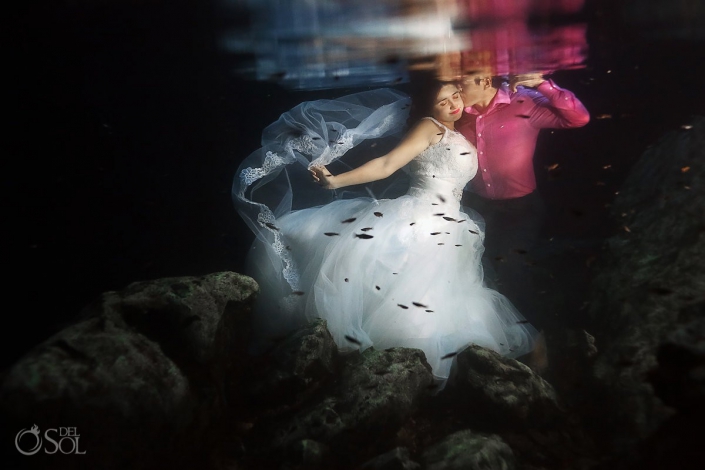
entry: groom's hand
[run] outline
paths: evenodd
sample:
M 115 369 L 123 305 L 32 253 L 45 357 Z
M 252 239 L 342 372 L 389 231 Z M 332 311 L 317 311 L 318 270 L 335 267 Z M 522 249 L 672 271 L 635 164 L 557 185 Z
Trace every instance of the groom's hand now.
M 539 85 L 545 81 L 545 79 L 541 73 L 530 73 L 528 74 L 521 74 L 512 76 L 510 80 L 510 88 L 512 92 L 517 92 L 517 86 L 531 87 L 535 87 Z

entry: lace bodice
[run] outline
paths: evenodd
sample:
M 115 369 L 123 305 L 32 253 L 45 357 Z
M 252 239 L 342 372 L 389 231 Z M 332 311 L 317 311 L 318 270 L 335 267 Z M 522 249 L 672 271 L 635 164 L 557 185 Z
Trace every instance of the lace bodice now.
M 408 194 L 420 197 L 436 197 L 440 195 L 451 194 L 458 202 L 462 196 L 462 191 L 466 184 L 475 176 L 478 167 L 477 152 L 476 148 L 471 144 L 458 132 L 449 129 L 432 118 L 426 118 L 433 121 L 443 130 L 444 134 L 439 142 L 430 146 L 410 162 L 405 169 L 411 175 L 411 184 Z

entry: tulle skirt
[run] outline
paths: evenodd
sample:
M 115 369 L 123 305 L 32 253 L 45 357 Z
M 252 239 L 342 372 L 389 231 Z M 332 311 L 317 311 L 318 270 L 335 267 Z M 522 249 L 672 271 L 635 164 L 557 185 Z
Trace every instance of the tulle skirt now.
M 471 344 L 483 346 L 509 357 L 518 357 L 531 351 L 536 332 L 504 296 L 484 285 L 482 263 L 484 230 L 482 219 L 474 212 L 460 207 L 456 201 L 432 193 L 422 197 L 408 194 L 398 198 L 379 200 L 362 197 L 334 201 L 323 206 L 294 211 L 279 217 L 272 228 L 282 243 L 271 243 L 260 238 L 253 246 L 248 257 L 248 273 L 256 279 L 261 288 L 256 314 L 257 349 L 262 349 L 297 327 L 317 318 L 325 319 L 329 330 L 341 351 L 369 348 L 411 347 L 423 350 L 435 376 L 442 380 L 448 378 L 454 355 Z M 281 251 L 286 252 L 290 264 L 284 265 Z

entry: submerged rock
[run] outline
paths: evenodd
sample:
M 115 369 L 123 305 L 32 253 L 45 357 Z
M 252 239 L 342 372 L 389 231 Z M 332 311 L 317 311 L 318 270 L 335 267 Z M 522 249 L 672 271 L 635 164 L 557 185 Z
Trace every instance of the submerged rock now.
M 238 374 L 248 328 L 250 305 L 257 290 L 256 283 L 246 276 L 225 272 L 202 277 L 169 278 L 131 284 L 124 291 L 104 293 L 100 300 L 85 310 L 83 320 L 63 330 L 36 347 L 9 370 L 0 390 L 2 419 L 9 433 L 15 433 L 36 423 L 42 436 L 48 428 L 73 427 L 80 436 L 80 450 L 87 452 L 79 458 L 62 460 L 63 468 L 154 468 L 156 464 L 178 463 L 198 453 L 213 422 L 217 422 L 233 395 L 225 389 L 226 380 Z M 36 460 L 47 458 L 46 465 L 52 466 L 51 455 L 38 455 Z
M 327 328 L 324 320 L 319 320 L 295 332 L 284 340 L 262 360 L 255 362 L 254 368 L 248 389 L 251 400 L 261 406 L 266 405 L 279 406 L 293 404 L 301 401 L 310 395 L 336 371 L 337 347 Z
M 364 353 L 347 356 L 337 382 L 323 393 L 320 400 L 293 414 L 280 416 L 262 424 L 255 434 L 264 455 L 275 451 L 280 457 L 297 443 L 305 439 L 311 439 L 329 445 L 338 456 L 373 453 L 398 430 L 405 419 L 415 411 L 422 397 L 427 396 L 433 381 L 431 370 L 422 351 L 404 348 L 395 348 L 382 351 L 368 349 Z
M 330 458 L 330 449 L 326 445 L 311 439 L 303 439 L 296 443 L 290 448 L 287 456 L 289 461 L 294 464 L 303 466 L 305 468 L 322 468 Z
M 462 394 L 462 400 L 459 400 L 457 412 L 467 417 L 476 425 L 498 429 L 508 429 L 540 427 L 546 424 L 555 425 L 556 418 L 562 414 L 558 398 L 552 386 L 523 363 L 507 358 L 487 349 L 473 345 L 457 355 L 457 370 L 453 386 L 454 394 Z
M 672 406 L 666 406 L 647 379 L 649 371 L 659 366 L 658 351 L 670 335 L 693 317 L 692 308 L 705 302 L 705 271 L 702 266 L 705 255 L 705 212 L 705 118 L 700 117 L 679 131 L 669 133 L 657 144 L 647 150 L 632 170 L 613 205 L 613 216 L 618 222 L 618 234 L 608 240 L 607 250 L 591 289 L 590 313 L 593 323 L 589 329 L 595 336 L 598 352 L 593 366 L 584 378 L 594 405 L 585 404 L 584 416 L 590 416 L 594 434 L 603 437 L 608 450 L 626 456 L 634 452 L 639 442 L 649 437 L 677 411 Z
M 420 470 L 421 465 L 411 460 L 408 449 L 402 447 L 398 447 L 368 461 L 359 467 L 359 470 Z
M 424 470 L 511 470 L 515 468 L 514 456 L 511 448 L 497 435 L 476 433 L 469 430 L 465 430 L 454 433 L 426 450 L 423 454 Z
M 663 341 L 658 350 L 657 355 L 658 366 L 648 373 L 648 381 L 653 386 L 656 396 L 668 406 L 678 410 L 675 414 L 663 423 L 656 432 L 640 444 L 639 459 L 633 468 L 646 469 L 679 468 L 705 468 L 705 454 L 702 450 L 702 431 L 705 420 L 705 303 L 691 307 L 692 312 L 680 313 L 684 315 L 697 314 L 699 318 L 680 326 Z

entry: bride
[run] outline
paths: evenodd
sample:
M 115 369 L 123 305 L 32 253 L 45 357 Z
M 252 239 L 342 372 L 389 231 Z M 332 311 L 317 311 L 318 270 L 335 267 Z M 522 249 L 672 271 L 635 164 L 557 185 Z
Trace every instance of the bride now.
M 397 146 L 384 155 L 336 176 L 328 168 L 354 153 L 351 149 L 373 152 L 376 140 L 396 134 L 403 127 L 409 108 L 408 97 L 392 89 L 375 90 L 332 100 L 321 100 L 302 104 L 286 113 L 263 133 L 263 147 L 242 163 L 232 191 L 238 209 L 257 236 L 249 255 L 247 271 L 260 285 L 261 291 L 255 314 L 257 336 L 261 347 L 313 319 L 322 317 L 341 351 L 406 347 L 422 349 L 437 379 L 447 380 L 454 355 L 473 343 L 512 358 L 531 352 L 536 332 L 503 295 L 483 285 L 482 263 L 484 230 L 480 216 L 459 206 L 463 189 L 477 171 L 477 151 L 453 126 L 464 110 L 459 88 L 453 83 L 435 82 L 414 97 L 412 113 L 421 117 Z M 401 168 L 410 180 L 406 194 L 391 199 L 339 192 L 340 188 L 366 184 L 400 174 Z M 368 139 L 375 139 L 368 149 L 362 143 Z M 311 180 L 324 188 L 336 191 L 324 191 L 314 186 Z

